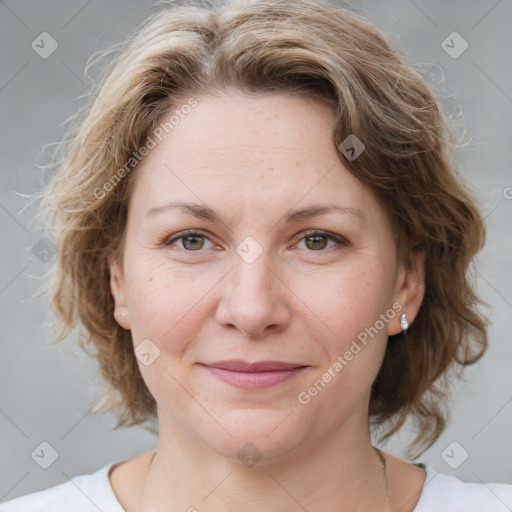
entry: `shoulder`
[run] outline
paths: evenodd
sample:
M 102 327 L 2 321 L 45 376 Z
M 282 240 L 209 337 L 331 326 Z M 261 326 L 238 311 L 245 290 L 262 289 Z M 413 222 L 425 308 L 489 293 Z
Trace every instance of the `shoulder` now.
M 0 512 L 62 512 L 72 510 L 76 512 L 96 512 L 100 510 L 104 512 L 124 512 L 114 494 L 109 481 L 109 472 L 118 462 L 114 462 L 91 474 L 77 476 L 66 482 L 44 490 L 16 498 L 0 505 Z
M 495 483 L 472 483 L 464 482 L 453 476 L 437 472 L 432 466 L 426 464 L 421 466 L 426 470 L 427 475 L 420 498 L 414 512 L 479 512 L 483 511 L 490 512 L 510 512 L 512 508 L 512 485 Z

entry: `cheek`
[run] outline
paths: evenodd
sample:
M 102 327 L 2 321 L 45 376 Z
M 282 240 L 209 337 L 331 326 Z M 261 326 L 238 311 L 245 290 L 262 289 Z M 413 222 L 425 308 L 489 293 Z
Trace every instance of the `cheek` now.
M 388 306 L 392 283 L 380 267 L 377 261 L 365 258 L 360 264 L 347 266 L 329 271 L 329 275 L 321 276 L 317 275 L 315 279 L 306 280 L 303 285 L 301 295 L 306 303 L 331 332 L 337 336 L 338 342 L 334 341 L 334 346 L 339 346 L 342 340 L 346 341 L 358 335 L 360 331 L 374 323 Z
M 141 359 L 137 360 L 142 377 L 151 393 L 157 401 L 169 414 L 187 410 L 190 398 L 184 390 L 183 386 L 188 389 L 188 367 L 183 361 L 183 355 L 197 337 L 205 318 L 211 313 L 211 306 L 208 302 L 208 291 L 212 289 L 215 281 L 214 276 L 193 276 L 171 266 L 165 258 L 155 254 L 141 254 L 126 260 L 125 270 L 128 284 L 128 307 L 130 316 L 132 337 L 135 349 L 149 338 L 159 349 L 151 348 L 151 358 L 155 357 L 148 366 Z
M 218 279 L 216 275 L 209 275 L 204 272 L 195 274 L 170 264 L 162 254 L 141 254 L 125 263 L 128 287 L 128 306 L 132 328 L 132 334 L 135 345 L 145 338 L 153 339 L 162 349 L 165 345 L 165 351 L 179 351 L 182 344 L 201 328 L 202 319 L 208 307 L 208 293 L 214 286 Z
M 315 291 L 309 285 L 311 307 L 322 321 L 326 335 L 322 342 L 323 348 L 327 358 L 318 373 L 317 378 L 325 377 L 329 391 L 322 393 L 325 399 L 339 401 L 341 391 L 347 402 L 347 406 L 367 391 L 379 370 L 385 352 L 387 337 L 387 325 L 396 313 L 391 308 L 393 286 L 392 273 L 386 272 L 380 258 L 375 255 L 360 257 L 360 263 L 347 266 L 333 273 L 322 288 L 322 293 Z
M 302 294 L 306 297 L 309 290 L 309 300 L 305 301 L 318 316 L 317 323 L 326 335 L 316 338 L 321 343 L 325 357 L 322 364 L 316 371 L 299 396 L 300 404 L 307 403 L 306 411 L 316 418 L 321 418 L 325 425 L 334 428 L 356 408 L 368 393 L 380 367 L 385 352 L 387 336 L 387 322 L 393 318 L 396 313 L 390 307 L 392 281 L 388 273 L 384 272 L 379 260 L 374 258 L 364 258 L 365 264 L 355 265 L 333 272 L 329 279 L 319 281 L 329 285 L 322 287 L 322 294 L 318 289 L 313 293 L 313 281 L 303 288 Z

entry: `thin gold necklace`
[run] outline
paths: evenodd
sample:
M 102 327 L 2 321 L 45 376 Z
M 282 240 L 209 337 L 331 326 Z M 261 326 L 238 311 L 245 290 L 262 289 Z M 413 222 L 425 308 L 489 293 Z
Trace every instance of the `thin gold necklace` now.
M 142 512 L 146 512 L 145 505 L 145 494 L 147 483 L 148 478 L 151 466 L 156 455 L 157 451 L 156 449 L 150 460 L 143 483 L 142 490 Z
M 385 459 L 380 449 L 373 447 L 379 457 L 380 465 L 383 475 L 383 481 L 385 486 L 386 496 L 386 504 L 389 510 L 391 511 L 390 501 L 389 496 L 389 489 L 387 477 L 386 464 Z M 154 459 L 156 455 L 156 449 L 150 460 L 147 470 L 143 485 L 142 492 L 142 502 L 143 508 L 145 501 L 145 495 L 146 485 L 149 474 L 150 469 Z M 144 507 L 142 511 L 144 512 Z
M 376 452 L 380 460 L 380 464 L 383 474 L 383 479 L 385 487 L 386 493 L 386 503 L 387 507 L 391 512 L 391 508 L 389 496 L 389 489 L 387 477 L 386 464 L 385 459 L 380 449 L 373 447 Z

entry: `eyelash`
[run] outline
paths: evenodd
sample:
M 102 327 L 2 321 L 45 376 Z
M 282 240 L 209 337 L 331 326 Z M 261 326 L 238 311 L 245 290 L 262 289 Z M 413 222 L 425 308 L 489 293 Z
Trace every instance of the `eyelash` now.
M 312 236 L 321 236 L 338 244 L 338 247 L 333 247 L 316 251 L 312 250 L 307 251 L 312 253 L 327 254 L 332 248 L 336 249 L 342 246 L 348 247 L 351 246 L 350 242 L 343 237 L 321 230 L 307 230 L 295 236 L 293 240 L 301 241 L 306 238 Z M 211 241 L 205 233 L 195 230 L 190 230 L 178 233 L 165 238 L 158 242 L 162 248 L 168 247 L 178 240 L 183 239 L 189 236 L 199 236 L 205 238 L 211 242 Z M 179 249 L 188 253 L 201 253 L 202 249 L 195 251 L 179 248 Z

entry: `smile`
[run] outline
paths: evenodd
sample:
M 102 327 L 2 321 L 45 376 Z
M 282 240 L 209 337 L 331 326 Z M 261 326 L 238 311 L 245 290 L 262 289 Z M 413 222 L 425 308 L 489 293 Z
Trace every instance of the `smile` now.
M 275 361 L 265 361 L 253 363 L 249 363 L 242 361 L 222 361 L 214 363 L 202 365 L 213 375 L 219 379 L 238 388 L 252 391 L 270 388 L 285 382 L 302 373 L 308 366 Z

